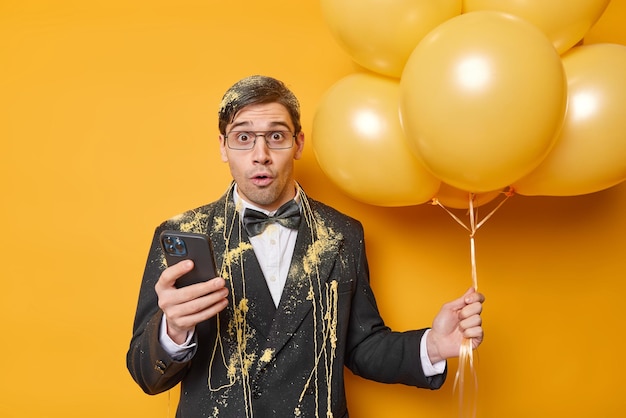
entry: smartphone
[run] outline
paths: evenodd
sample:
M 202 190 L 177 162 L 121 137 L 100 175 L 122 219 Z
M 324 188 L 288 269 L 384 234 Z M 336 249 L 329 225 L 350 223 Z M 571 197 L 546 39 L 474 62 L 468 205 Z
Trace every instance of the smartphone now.
M 179 278 L 175 283 L 178 288 L 209 280 L 217 276 L 212 245 L 209 237 L 203 234 L 195 233 L 188 233 L 170 230 L 161 232 L 160 239 L 161 246 L 168 266 L 171 266 L 183 260 L 190 259 L 194 262 L 194 267 L 191 271 Z

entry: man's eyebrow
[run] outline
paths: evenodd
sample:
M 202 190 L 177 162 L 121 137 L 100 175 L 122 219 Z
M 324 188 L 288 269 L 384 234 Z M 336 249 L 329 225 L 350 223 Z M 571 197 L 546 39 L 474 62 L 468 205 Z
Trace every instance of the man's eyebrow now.
M 287 130 L 291 130 L 291 128 L 287 122 L 281 121 L 273 121 L 268 124 L 272 128 L 278 127 L 282 127 Z M 232 130 L 236 128 L 240 128 L 242 127 L 250 129 L 252 125 L 250 121 L 239 121 L 241 122 L 236 122 L 232 124 L 231 129 Z
M 241 122 L 236 122 L 232 124 L 231 129 L 231 130 L 238 127 L 245 127 L 246 125 L 250 125 L 250 122 L 248 121 L 239 121 Z

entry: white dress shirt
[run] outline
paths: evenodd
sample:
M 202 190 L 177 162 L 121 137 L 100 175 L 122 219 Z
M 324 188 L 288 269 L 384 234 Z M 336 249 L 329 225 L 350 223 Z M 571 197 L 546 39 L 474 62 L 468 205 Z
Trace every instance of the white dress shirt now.
M 257 259 L 259 263 L 276 308 L 278 307 L 285 284 L 294 250 L 297 237 L 297 230 L 288 228 L 276 223 L 270 223 L 261 234 L 249 238 Z M 235 187 L 234 190 L 234 197 L 237 208 L 240 208 L 240 214 L 242 218 L 246 208 L 250 208 L 263 213 L 269 216 L 273 216 L 276 211 L 268 211 L 255 206 L 247 202 L 240 198 Z M 295 201 L 298 203 L 298 196 Z

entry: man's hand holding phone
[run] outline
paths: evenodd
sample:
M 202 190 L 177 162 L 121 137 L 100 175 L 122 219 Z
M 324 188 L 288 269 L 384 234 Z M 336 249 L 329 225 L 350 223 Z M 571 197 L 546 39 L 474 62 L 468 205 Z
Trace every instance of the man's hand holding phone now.
M 188 333 L 194 329 L 197 324 L 211 318 L 228 306 L 228 290 L 225 286 L 225 280 L 219 276 L 206 281 L 182 287 L 176 287 L 176 281 L 195 267 L 192 260 L 187 259 L 173 265 L 164 270 L 156 283 L 155 288 L 158 298 L 159 306 L 163 311 L 166 318 L 168 335 L 176 344 L 181 344 L 186 340 Z

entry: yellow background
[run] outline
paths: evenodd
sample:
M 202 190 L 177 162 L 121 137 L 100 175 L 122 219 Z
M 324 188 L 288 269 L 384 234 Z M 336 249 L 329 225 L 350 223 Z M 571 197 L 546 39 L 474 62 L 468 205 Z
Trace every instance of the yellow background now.
M 317 0 L 225 1 L 100 0 L 0 1 L 0 172 L 2 200 L 0 319 L 0 417 L 173 417 L 177 394 L 144 395 L 126 372 L 125 358 L 143 266 L 154 227 L 165 218 L 220 197 L 229 182 L 228 168 L 218 159 L 216 111 L 222 94 L 236 79 L 258 72 L 284 80 L 302 100 L 304 131 L 309 136 L 315 109 L 325 91 L 338 79 L 360 70 L 336 44 L 325 24 Z M 626 183 L 592 195 L 562 198 L 514 196 L 477 234 L 479 287 L 488 297 L 484 313 L 485 341 L 478 352 L 478 417 L 618 417 L 626 410 L 626 363 L 624 359 L 624 302 L 626 291 Z M 428 325 L 442 303 L 464 292 L 471 285 L 468 236 L 445 212 L 431 205 L 397 208 L 372 207 L 346 198 L 321 171 L 309 143 L 296 175 L 310 195 L 364 221 L 373 283 L 387 324 L 399 330 Z M 354 417 L 457 417 L 457 396 L 451 391 L 456 362 L 450 362 L 451 377 L 442 390 L 433 392 L 366 381 L 348 374 L 349 409 Z M 584 41 L 626 43 L 626 0 L 614 0 Z

